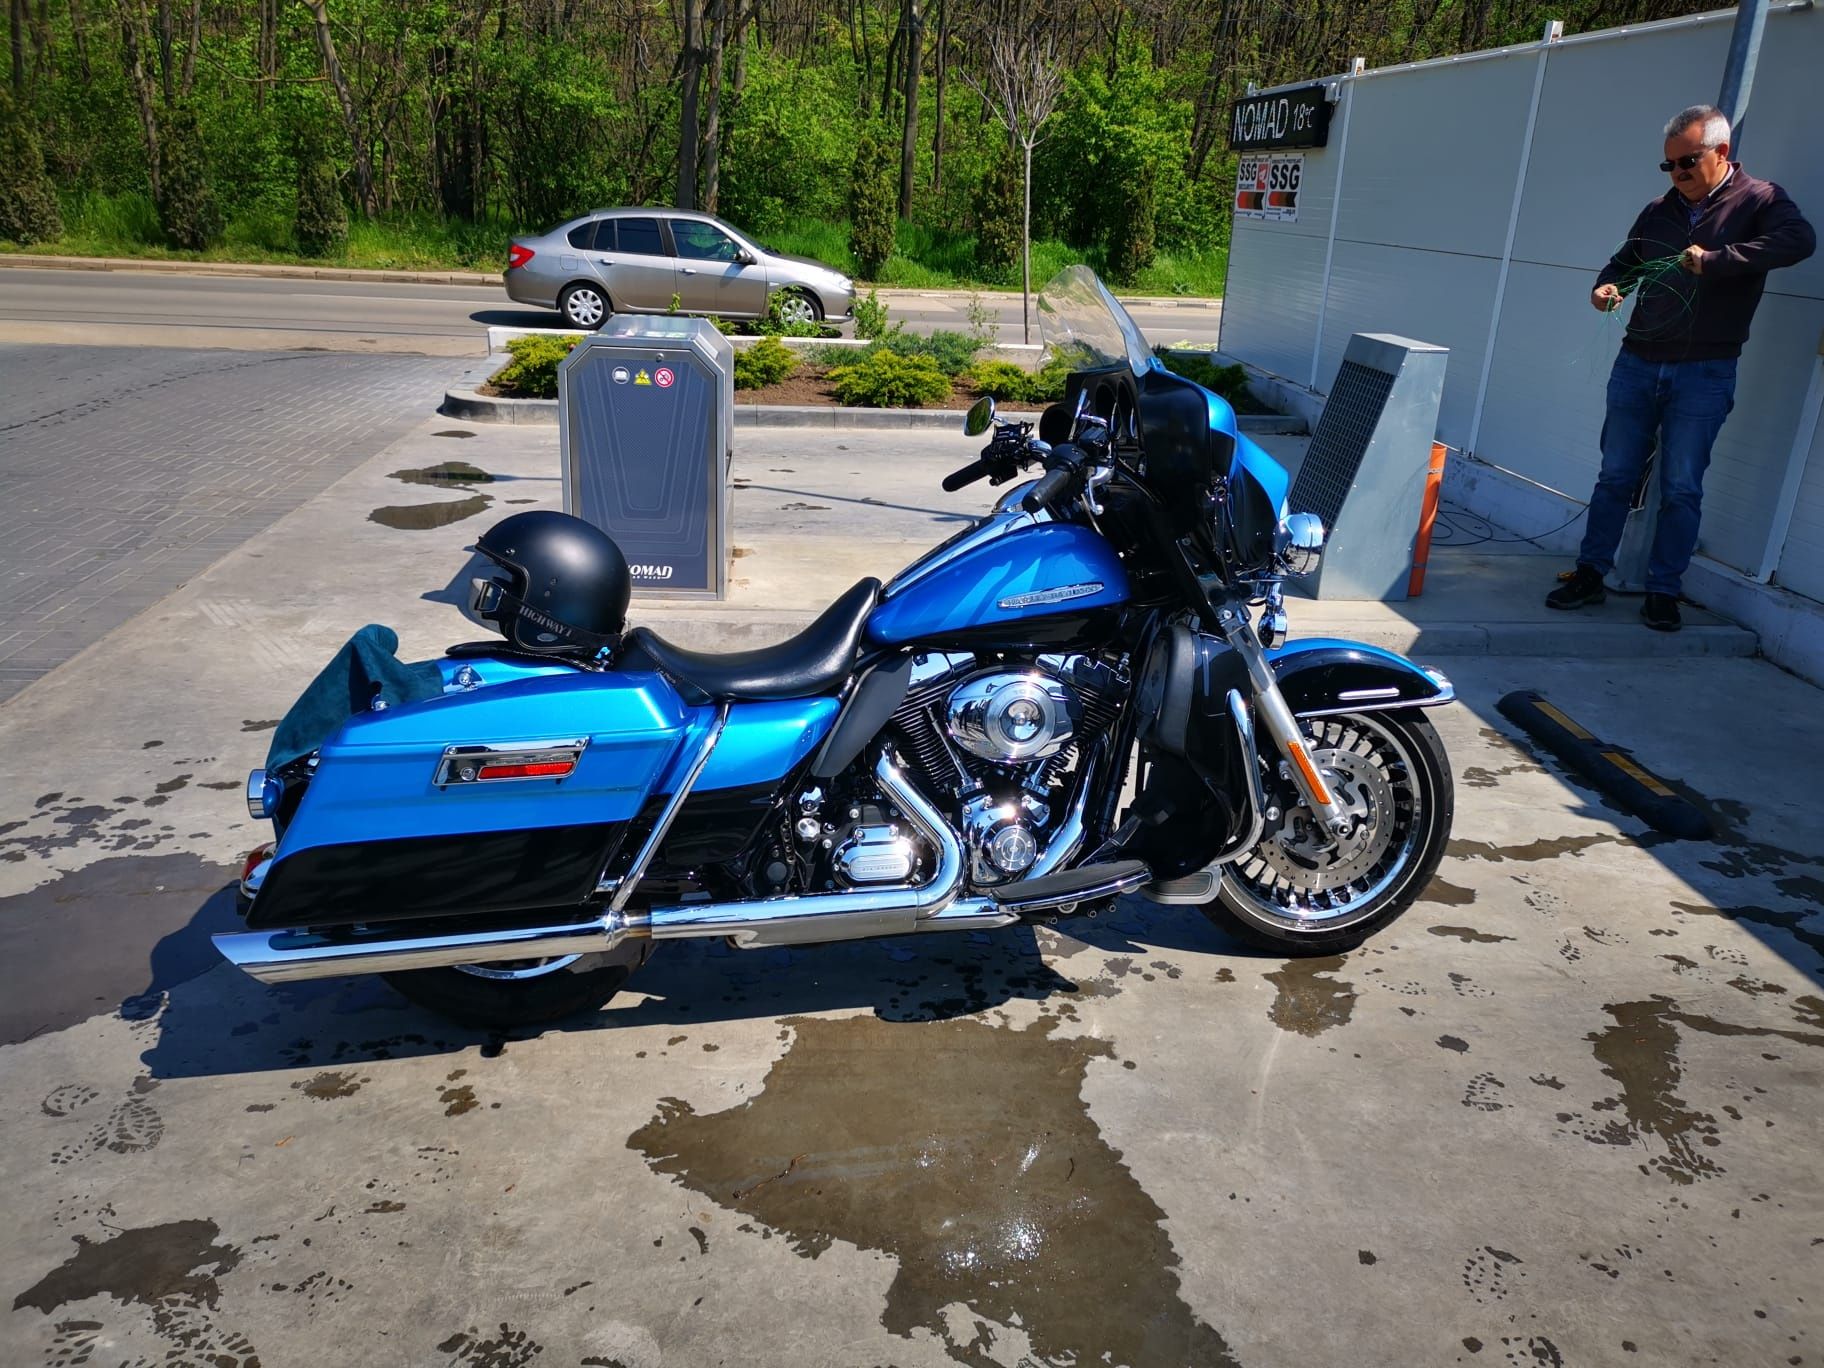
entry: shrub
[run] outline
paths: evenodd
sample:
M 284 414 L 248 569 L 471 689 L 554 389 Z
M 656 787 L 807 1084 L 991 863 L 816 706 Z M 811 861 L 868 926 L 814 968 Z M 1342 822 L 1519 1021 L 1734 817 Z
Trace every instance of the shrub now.
M 297 199 L 293 232 L 299 251 L 305 255 L 323 257 L 342 254 L 348 244 L 348 218 L 333 166 L 324 149 L 322 140 L 313 128 L 307 128 L 300 134 L 297 171 Z
M 200 251 L 220 239 L 225 222 L 211 186 L 205 152 L 193 110 L 181 105 L 170 112 L 164 128 L 159 160 L 160 171 L 159 218 L 164 234 L 174 247 Z
M 837 367 L 830 372 L 837 396 L 843 404 L 873 407 L 918 407 L 942 401 L 951 394 L 951 381 L 928 354 L 907 356 L 884 348 L 871 353 L 855 364 Z
M 1155 350 L 1169 370 L 1206 388 L 1234 406 L 1247 402 L 1251 399 L 1245 368 L 1238 364 L 1219 366 L 1206 356 L 1180 353 L 1167 353 L 1162 349 Z
M 939 329 L 928 335 L 911 334 L 895 329 L 882 336 L 877 349 L 890 350 L 906 356 L 920 355 L 930 357 L 946 375 L 954 377 L 968 368 L 981 344 L 971 335 Z
M 897 221 L 897 189 L 891 173 L 887 144 L 876 124 L 869 124 L 859 137 L 851 170 L 849 209 L 851 225 L 849 246 L 864 277 L 875 278 L 894 250 Z
M 736 350 L 734 362 L 734 386 L 737 390 L 756 389 L 779 383 L 789 377 L 798 367 L 798 358 L 776 337 L 763 337 L 752 346 Z
M 63 227 L 56 190 L 45 170 L 42 152 L 33 124 L 4 93 L 0 93 L 0 238 L 23 244 L 60 238 Z
M 969 371 L 968 378 L 978 393 L 993 395 L 997 402 L 1041 405 L 1059 401 L 1063 398 L 1071 366 L 1054 357 L 1037 372 L 1029 372 L 1010 362 L 991 360 L 978 361 Z
M 538 334 L 510 340 L 506 345 L 512 360 L 492 377 L 493 386 L 516 397 L 533 398 L 556 398 L 558 393 L 558 366 L 576 344 L 582 340 L 580 335 L 556 335 Z
M 856 298 L 853 307 L 854 329 L 856 338 L 870 340 L 884 336 L 888 328 L 888 307 L 879 301 L 877 291 L 870 287 L 865 296 Z

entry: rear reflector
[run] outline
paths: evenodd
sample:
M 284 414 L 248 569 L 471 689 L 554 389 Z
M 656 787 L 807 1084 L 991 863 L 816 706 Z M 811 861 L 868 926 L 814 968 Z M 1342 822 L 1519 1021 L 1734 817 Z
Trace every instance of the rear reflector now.
M 576 761 L 571 760 L 551 762 L 483 765 L 476 776 L 479 781 L 491 780 L 565 777 L 575 771 Z
M 531 249 L 517 243 L 512 243 L 509 247 L 508 269 L 514 269 L 522 267 L 534 258 L 535 252 Z

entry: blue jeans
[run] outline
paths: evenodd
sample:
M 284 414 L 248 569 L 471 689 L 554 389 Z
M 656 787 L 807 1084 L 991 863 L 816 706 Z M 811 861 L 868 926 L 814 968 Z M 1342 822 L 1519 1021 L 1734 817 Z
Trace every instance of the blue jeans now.
M 1657 440 L 1661 503 L 1645 581 L 1647 592 L 1676 596 L 1696 546 L 1699 528 L 1703 480 L 1715 438 L 1733 406 L 1737 359 L 1658 363 L 1642 360 L 1624 348 L 1616 358 L 1608 384 L 1606 415 L 1600 439 L 1602 460 L 1577 561 L 1606 574 L 1611 568 L 1640 476 Z

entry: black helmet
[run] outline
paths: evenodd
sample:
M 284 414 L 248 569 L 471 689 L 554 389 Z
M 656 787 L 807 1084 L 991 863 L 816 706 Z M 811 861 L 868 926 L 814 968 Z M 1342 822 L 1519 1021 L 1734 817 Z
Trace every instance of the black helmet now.
M 623 554 L 606 533 L 577 517 L 552 510 L 517 513 L 496 524 L 479 539 L 476 549 L 508 573 L 509 578 L 477 578 L 471 582 L 470 606 L 480 617 L 496 625 L 512 646 L 527 652 L 592 658 L 616 645 L 623 629 L 631 591 L 631 576 Z

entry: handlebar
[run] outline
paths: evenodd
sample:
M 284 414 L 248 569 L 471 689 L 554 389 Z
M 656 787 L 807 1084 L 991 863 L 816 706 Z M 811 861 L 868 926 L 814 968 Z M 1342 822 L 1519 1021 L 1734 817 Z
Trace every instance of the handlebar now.
M 1021 507 L 1028 512 L 1036 512 L 1047 507 L 1070 485 L 1076 473 L 1071 467 L 1059 466 L 1046 472 L 1023 498 Z
M 987 476 L 991 470 L 989 462 L 984 459 L 979 459 L 947 475 L 942 482 L 942 489 L 946 492 L 955 492 Z

